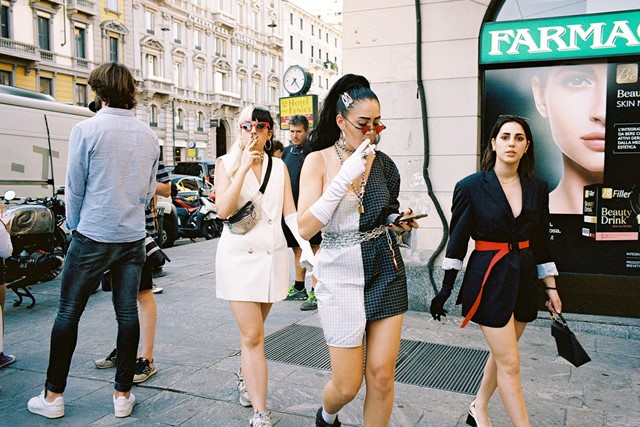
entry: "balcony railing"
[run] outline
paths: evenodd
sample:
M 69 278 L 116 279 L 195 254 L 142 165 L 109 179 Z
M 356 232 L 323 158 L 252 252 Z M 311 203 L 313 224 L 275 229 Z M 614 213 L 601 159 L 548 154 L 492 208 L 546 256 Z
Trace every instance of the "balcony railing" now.
M 157 93 L 161 95 L 172 95 L 174 92 L 174 86 L 172 82 L 160 78 L 154 77 L 147 77 L 144 81 L 144 86 L 143 91 L 147 92 Z
M 213 13 L 213 15 L 214 23 L 218 26 L 224 26 L 230 29 L 235 29 L 237 26 L 237 22 L 235 18 L 226 14 L 221 12 L 216 12 L 218 13 Z
M 331 72 L 336 73 L 338 72 L 338 67 L 336 63 L 331 61 L 325 61 L 323 65 L 325 66 L 323 67 Z
M 309 58 L 309 63 L 313 68 L 318 69 L 322 68 L 323 66 L 322 60 L 312 57 Z
M 74 60 L 75 67 L 88 69 L 89 67 L 89 61 L 83 58 L 75 57 Z
M 55 53 L 49 51 L 41 50 L 40 51 L 40 58 L 45 61 L 54 61 L 55 59 Z
M 30 60 L 36 61 L 40 59 L 39 52 L 39 48 L 35 46 L 24 43 L 11 39 L 4 38 L 0 38 L 0 53 L 6 54 L 12 56 Z
M 269 42 L 272 48 L 276 48 L 274 49 L 281 48 L 279 49 L 283 48 L 283 40 L 281 36 L 277 36 L 274 35 L 270 36 L 269 37 Z
M 235 94 L 227 94 L 215 93 L 211 96 L 214 103 L 218 103 L 222 105 L 226 105 L 238 108 L 242 107 L 242 102 L 239 95 Z
M 95 17 L 98 13 L 98 7 L 94 1 L 90 0 L 68 0 L 68 4 L 67 8 L 70 13 L 77 12 L 82 12 Z

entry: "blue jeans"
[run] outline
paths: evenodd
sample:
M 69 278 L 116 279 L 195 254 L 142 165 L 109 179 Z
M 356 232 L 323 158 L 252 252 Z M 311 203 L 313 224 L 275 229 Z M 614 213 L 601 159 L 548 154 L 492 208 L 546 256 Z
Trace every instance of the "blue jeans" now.
M 51 334 L 50 357 L 45 388 L 53 392 L 62 393 L 65 389 L 71 361 L 76 346 L 79 322 L 88 300 L 101 276 L 107 270 L 111 270 L 112 282 L 112 299 L 118 325 L 115 389 L 124 393 L 132 388 L 140 332 L 137 305 L 137 299 L 142 267 L 146 257 L 144 240 L 126 243 L 103 243 L 97 242 L 77 232 L 73 238 L 66 257 L 62 277 L 58 312 Z

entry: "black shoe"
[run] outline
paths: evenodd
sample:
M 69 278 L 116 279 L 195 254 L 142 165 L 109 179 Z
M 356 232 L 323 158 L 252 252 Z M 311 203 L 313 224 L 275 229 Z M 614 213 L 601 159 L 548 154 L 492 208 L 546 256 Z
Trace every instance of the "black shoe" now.
M 322 407 L 320 407 L 317 412 L 316 415 L 316 427 L 338 427 L 342 426 L 337 417 L 333 424 L 329 424 L 323 419 L 322 414 Z
M 473 427 L 477 427 L 477 422 L 475 408 L 475 399 L 471 404 L 468 410 L 468 414 L 466 422 L 466 424 Z
M 152 278 L 158 278 L 166 276 L 166 272 L 163 271 L 162 267 L 155 269 L 152 271 Z

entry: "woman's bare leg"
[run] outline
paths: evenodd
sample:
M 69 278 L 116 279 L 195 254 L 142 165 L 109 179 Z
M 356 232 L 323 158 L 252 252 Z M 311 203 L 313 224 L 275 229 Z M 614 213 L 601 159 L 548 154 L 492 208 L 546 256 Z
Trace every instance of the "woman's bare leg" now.
M 323 407 L 328 413 L 333 414 L 337 413 L 356 396 L 362 384 L 364 363 L 364 354 L 363 345 L 353 348 L 349 348 L 329 347 L 332 372 L 332 378 L 325 386 L 323 392 Z
M 264 322 L 272 305 L 263 303 L 230 301 L 231 308 L 237 322 L 240 333 L 241 347 L 241 366 L 246 386 L 254 409 L 262 412 L 266 412 L 266 401 L 268 377 L 267 365 L 264 350 Z
M 480 387 L 476 395 L 475 402 L 476 416 L 479 427 L 490 427 L 491 425 L 487 412 L 488 404 L 498 385 L 497 380 L 497 370 L 494 356 L 491 353 L 485 365 L 484 372 Z M 526 323 L 518 321 L 514 319 L 517 340 L 519 340 L 525 329 Z
M 403 315 L 398 315 L 392 317 L 370 322 L 367 328 L 367 352 L 365 368 L 366 388 L 366 394 L 364 406 L 364 426 L 388 426 L 393 406 L 394 394 L 394 384 L 395 366 L 399 350 Z
M 504 406 L 513 425 L 517 427 L 529 427 L 529 422 L 521 386 L 520 375 L 520 357 L 517 343 L 518 339 L 513 315 L 507 324 L 501 328 L 496 328 L 481 326 L 481 329 L 490 348 L 494 363 L 496 383 Z M 489 391 L 491 386 L 496 387 L 489 383 L 485 392 Z M 488 363 L 490 370 L 492 366 Z

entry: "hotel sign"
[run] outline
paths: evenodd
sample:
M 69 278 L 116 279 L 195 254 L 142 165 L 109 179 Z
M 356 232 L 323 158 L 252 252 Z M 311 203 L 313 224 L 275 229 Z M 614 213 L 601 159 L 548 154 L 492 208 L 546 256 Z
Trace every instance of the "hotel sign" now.
M 536 61 L 577 59 L 640 54 L 640 10 L 600 14 L 591 14 L 576 16 L 533 20 L 485 23 L 482 28 L 480 42 L 480 64 L 493 64 Z
M 311 95 L 307 95 L 292 97 L 279 98 L 280 120 L 280 128 L 288 131 L 290 118 L 295 115 L 302 115 L 306 116 L 309 122 L 309 127 L 312 128 L 315 124 L 315 119 L 318 109 L 318 96 L 313 94 Z

